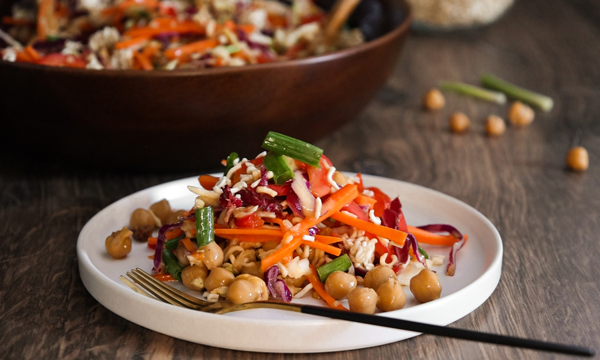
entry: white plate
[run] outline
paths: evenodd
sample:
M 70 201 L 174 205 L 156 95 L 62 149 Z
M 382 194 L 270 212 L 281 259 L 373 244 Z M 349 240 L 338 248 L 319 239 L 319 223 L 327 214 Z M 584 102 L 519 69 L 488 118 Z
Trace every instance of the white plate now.
M 172 182 L 146 189 L 119 200 L 101 211 L 86 224 L 79 235 L 77 247 L 80 275 L 85 286 L 92 296 L 108 309 L 124 318 L 149 329 L 184 340 L 229 349 L 281 353 L 302 353 L 350 350 L 391 343 L 418 335 L 417 333 L 359 324 L 284 311 L 260 309 L 221 315 L 208 314 L 169 305 L 135 293 L 119 280 L 119 276 L 136 267 L 151 271 L 152 263 L 147 256 L 154 253 L 144 244 L 134 242 L 132 252 L 123 260 L 114 260 L 105 252 L 104 241 L 109 234 L 127 224 L 130 215 L 135 208 L 144 207 L 164 198 L 169 200 L 173 208 L 189 209 L 195 197 L 187 189 L 186 185 L 197 185 L 197 178 L 193 177 Z M 498 283 L 501 275 L 502 245 L 499 234 L 491 222 L 475 209 L 451 197 L 427 188 L 395 180 L 363 175 L 365 186 L 377 186 L 392 197 L 400 196 L 407 221 L 412 225 L 439 223 L 451 224 L 470 237 L 466 246 L 458 253 L 456 273 L 453 277 L 444 276 L 446 263 L 438 271 L 443 289 L 441 298 L 427 304 L 418 304 L 408 289 L 404 289 L 407 296 L 407 303 L 404 309 L 382 314 L 385 316 L 440 325 L 448 325 L 475 310 L 491 295 Z M 430 254 L 444 254 L 447 263 L 448 247 L 426 247 Z M 316 300 L 310 298 L 302 301 L 317 304 Z

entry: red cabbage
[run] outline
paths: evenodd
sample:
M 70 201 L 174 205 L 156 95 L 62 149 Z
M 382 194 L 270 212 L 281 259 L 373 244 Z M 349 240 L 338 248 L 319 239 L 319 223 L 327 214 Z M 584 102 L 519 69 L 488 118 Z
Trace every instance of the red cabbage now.
M 407 237 L 403 246 L 401 247 L 396 246 L 392 246 L 394 252 L 398 259 L 399 264 L 403 264 L 408 261 L 410 252 L 409 251 L 411 248 L 414 255 L 417 259 L 426 269 L 428 268 L 425 257 L 419 252 L 418 247 L 418 243 L 416 239 L 413 235 L 409 233 Z
M 304 215 L 302 209 L 302 205 L 299 198 L 295 192 L 291 189 L 290 189 L 287 195 L 286 200 L 290 209 L 291 209 L 295 216 L 302 218 L 304 218 Z
M 265 281 L 268 289 L 272 297 L 276 298 L 277 296 L 277 292 L 276 292 L 274 287 L 273 286 L 277 280 L 277 276 L 279 275 L 279 269 L 277 265 L 269 267 L 266 272 L 264 274 Z
M 261 194 L 257 192 L 251 188 L 245 188 L 239 192 L 241 199 L 245 205 L 253 206 L 257 205 L 260 210 L 264 211 L 273 212 L 279 215 L 283 210 L 282 205 L 272 197 L 269 195 Z
M 408 228 L 401 208 L 401 204 L 399 199 L 397 196 L 390 204 L 390 208 L 384 210 L 382 218 L 382 225 L 398 230 L 405 232 L 408 232 Z
M 461 241 L 454 243 L 449 254 L 449 260 L 446 275 L 453 276 L 455 272 L 456 266 L 456 257 L 457 253 L 464 245 L 466 241 L 463 237 L 462 233 L 452 226 L 447 224 L 432 224 L 428 225 L 420 226 L 417 228 L 431 232 L 446 232 Z
M 242 200 L 234 196 L 234 195 L 231 191 L 230 187 L 227 185 L 223 188 L 223 193 L 221 194 L 219 198 L 219 202 L 224 209 L 234 208 L 239 207 L 243 205 Z
M 182 226 L 184 221 L 188 220 L 195 219 L 195 212 L 185 217 L 181 218 L 179 222 L 174 224 L 168 224 L 163 226 L 159 229 L 155 251 L 153 263 L 153 267 L 152 272 L 158 272 L 160 268 L 162 261 L 162 252 L 164 245 L 166 241 L 166 233 L 171 230 L 178 229 Z
M 268 184 L 267 171 L 265 166 L 261 166 L 260 170 L 261 174 L 261 176 L 260 181 L 258 185 L 261 186 L 267 186 Z
M 277 296 L 273 296 L 276 298 L 280 298 L 285 302 L 291 302 L 292 298 L 293 297 L 291 292 L 284 281 L 280 279 L 273 284 L 273 287 L 275 291 Z

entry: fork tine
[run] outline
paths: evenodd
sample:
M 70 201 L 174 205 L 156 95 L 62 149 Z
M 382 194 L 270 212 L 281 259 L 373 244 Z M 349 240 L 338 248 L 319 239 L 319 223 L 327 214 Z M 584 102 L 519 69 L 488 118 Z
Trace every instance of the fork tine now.
M 170 298 L 159 291 L 155 289 L 148 285 L 144 279 L 128 271 L 126 275 L 132 280 L 134 281 L 137 286 L 139 286 L 160 300 L 169 304 L 181 307 L 187 307 Z
M 195 309 L 197 309 L 201 306 L 194 304 L 188 303 L 180 300 L 175 297 L 163 288 L 149 282 L 147 280 L 140 276 L 130 272 L 127 272 L 127 276 L 133 280 L 144 289 L 164 302 L 166 302 L 177 306 Z
M 146 272 L 140 268 L 135 268 L 137 269 L 131 271 L 135 274 L 142 277 L 153 284 L 171 293 L 174 297 L 178 297 L 185 301 L 201 306 L 205 306 L 213 304 L 212 302 L 205 301 L 192 296 L 185 293 L 162 282 L 156 279 Z

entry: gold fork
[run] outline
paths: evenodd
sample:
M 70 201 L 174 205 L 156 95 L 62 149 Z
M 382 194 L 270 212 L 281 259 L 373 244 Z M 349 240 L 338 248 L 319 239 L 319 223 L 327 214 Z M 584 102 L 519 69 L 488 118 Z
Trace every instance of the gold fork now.
M 263 308 L 291 311 L 320 316 L 403 330 L 468 340 L 546 351 L 585 356 L 594 356 L 595 353 L 593 349 L 569 345 L 559 344 L 473 331 L 427 324 L 410 321 L 338 310 L 322 307 L 273 301 L 261 301 L 236 305 L 226 302 L 208 302 L 182 292 L 156 279 L 140 268 L 136 268 L 125 274 L 136 283 L 129 281 L 125 276 L 120 276 L 121 280 L 134 291 L 146 296 L 153 295 L 155 299 L 177 306 L 215 314 L 223 314 L 235 311 Z

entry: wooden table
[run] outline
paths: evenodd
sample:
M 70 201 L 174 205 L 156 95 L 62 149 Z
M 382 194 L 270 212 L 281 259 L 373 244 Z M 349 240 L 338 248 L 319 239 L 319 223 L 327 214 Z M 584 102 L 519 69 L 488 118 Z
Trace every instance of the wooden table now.
M 600 111 L 600 4 L 594 0 L 520 1 L 495 25 L 474 31 L 439 34 L 414 34 L 409 40 L 394 75 L 361 115 L 318 144 L 341 169 L 373 173 L 412 182 L 444 192 L 477 208 L 496 225 L 504 241 L 503 276 L 494 294 L 478 310 L 449 326 L 582 345 L 600 350 L 600 211 L 600 130 L 598 119 Z M 0 358 L 235 358 L 356 359 L 551 358 L 551 354 L 442 338 L 425 335 L 398 343 L 362 350 L 314 355 L 273 355 L 232 351 L 185 342 L 142 328 L 108 311 L 89 295 L 79 277 L 75 247 L 77 237 L 84 224 L 98 211 L 118 199 L 146 187 L 194 174 L 187 173 L 139 174 L 108 172 L 81 172 L 56 164 L 20 164 L 15 153 L 4 152 L 0 164 L 0 272 L 3 278 L 0 299 Z M 446 108 L 437 113 L 425 113 L 419 108 L 422 94 L 443 79 L 477 83 L 479 74 L 486 71 L 554 97 L 556 107 L 549 113 L 537 112 L 535 123 L 524 129 L 509 128 L 502 138 L 491 139 L 483 135 L 483 120 L 490 114 L 505 115 L 508 108 L 448 94 Z M 583 175 L 566 170 L 564 157 L 577 128 L 583 130 L 583 144 L 590 153 L 590 169 Z M 463 111 L 472 119 L 472 130 L 463 136 L 449 133 L 447 119 L 452 111 Z

